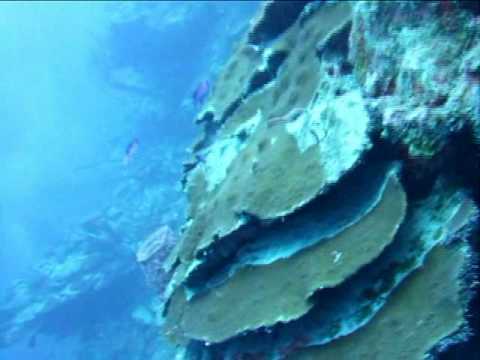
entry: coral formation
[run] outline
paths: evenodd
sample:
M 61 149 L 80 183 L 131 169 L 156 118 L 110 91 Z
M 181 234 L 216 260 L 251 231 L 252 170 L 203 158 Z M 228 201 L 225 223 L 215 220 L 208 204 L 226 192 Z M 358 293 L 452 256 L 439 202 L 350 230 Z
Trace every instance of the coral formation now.
M 136 255 L 137 262 L 142 266 L 147 282 L 162 294 L 169 280 L 168 269 L 165 269 L 166 260 L 177 242 L 177 237 L 171 228 L 167 225 L 163 225 L 145 239 L 145 241 L 141 243 Z
M 192 149 L 196 160 L 185 168 L 184 188 L 190 204 L 180 243 L 167 261 L 174 274 L 167 288 L 164 312 L 166 332 L 178 346 L 180 359 L 351 359 L 353 354 L 361 358 L 422 359 L 468 337 L 466 314 L 472 291 L 467 283 L 474 267 L 472 239 L 478 236 L 478 170 L 475 155 L 465 157 L 472 171 L 460 170 L 451 158 L 479 148 L 474 141 L 480 132 L 478 113 L 479 29 L 475 11 L 454 1 L 447 8 L 440 2 L 291 2 L 267 1 L 223 69 L 212 94 L 196 121 L 204 126 L 203 136 Z
M 439 246 L 432 251 L 423 267 L 406 280 L 404 284 L 392 295 L 390 300 L 374 319 L 361 331 L 333 342 L 327 346 L 306 348 L 287 358 L 300 360 L 313 359 L 350 359 L 352 354 L 360 357 L 387 359 L 421 359 L 441 341 L 455 332 L 464 325 L 464 299 L 461 299 L 462 287 L 461 278 L 468 264 L 468 255 L 470 251 L 465 244 L 450 247 Z
M 472 110 L 471 99 L 475 97 L 474 89 L 465 75 L 475 68 L 474 58 L 478 58 L 478 43 L 480 32 L 471 13 L 461 10 L 456 2 L 452 1 L 449 11 L 443 11 L 439 2 L 432 2 L 428 4 L 412 2 L 400 2 L 395 6 L 374 2 L 362 2 L 356 5 L 350 42 L 351 50 L 349 57 L 354 66 L 357 77 L 364 88 L 366 97 L 377 99 L 373 103 L 382 116 L 383 134 L 388 141 L 400 143 L 405 146 L 411 157 L 433 157 L 445 148 L 452 133 L 458 131 L 472 120 Z
M 175 328 L 185 336 L 210 342 L 219 342 L 245 331 L 273 325 L 278 322 L 286 322 L 297 318 L 309 311 L 312 305 L 308 298 L 317 290 L 337 286 L 363 266 L 379 255 L 394 237 L 396 231 L 404 216 L 405 202 L 401 187 L 393 177 L 388 179 L 381 200 L 371 211 L 357 222 L 338 234 L 322 241 L 316 238 L 315 228 L 302 223 L 291 225 L 285 219 L 291 242 L 295 238 L 303 238 L 306 244 L 315 244 L 304 248 L 292 255 L 286 254 L 276 261 L 269 260 L 270 264 L 262 266 L 249 266 L 239 270 L 225 283 L 212 289 L 206 294 L 191 300 L 185 309 L 182 318 L 175 321 Z M 238 301 L 242 294 L 246 294 L 252 287 L 256 289 L 251 295 Z M 270 241 L 281 240 L 281 235 L 273 236 L 269 233 Z M 235 308 L 230 308 L 233 301 L 239 305 Z M 316 222 L 321 220 L 313 218 L 309 221 Z M 309 235 L 315 239 L 309 240 Z
M 177 195 L 166 196 L 157 175 L 175 167 L 171 162 L 161 169 L 147 166 L 141 170 L 150 183 L 130 181 L 115 191 L 117 203 L 85 221 L 72 234 L 69 242 L 47 256 L 32 280 L 17 282 L 0 304 L 0 346 L 8 346 L 22 337 L 55 332 L 55 320 L 68 317 L 73 324 L 79 303 L 95 303 L 92 299 L 105 299 L 115 313 L 115 299 L 106 298 L 105 293 L 128 291 L 129 283 L 142 283 L 140 268 L 155 290 L 155 301 L 133 299 L 121 323 L 111 323 L 129 334 L 112 346 L 112 358 L 135 351 L 139 358 L 174 358 L 171 353 L 159 351 L 157 328 L 161 326 L 178 349 L 177 359 L 199 360 L 280 359 L 422 359 L 435 356 L 469 337 L 468 314 L 475 276 L 480 194 L 480 33 L 478 8 L 463 1 L 410 2 L 348 1 L 271 1 L 265 3 L 226 63 L 195 121 L 204 129 L 184 167 L 183 188 L 189 203 L 179 242 L 173 232 L 179 220 Z M 100 341 L 92 324 L 82 335 L 91 342 Z M 151 156 L 164 157 L 165 149 L 156 149 Z M 88 359 L 98 359 L 93 350 L 85 353 Z

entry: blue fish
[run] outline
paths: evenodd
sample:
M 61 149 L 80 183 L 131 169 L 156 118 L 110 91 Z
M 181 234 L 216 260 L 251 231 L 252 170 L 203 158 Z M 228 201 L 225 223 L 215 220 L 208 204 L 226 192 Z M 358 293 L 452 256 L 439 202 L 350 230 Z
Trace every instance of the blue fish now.
M 134 138 L 128 145 L 125 151 L 124 157 L 123 159 L 123 163 L 125 166 L 129 164 L 133 159 L 135 155 L 138 151 L 140 142 L 138 138 Z
M 210 92 L 210 83 L 208 80 L 204 80 L 199 83 L 195 89 L 192 95 L 192 97 L 194 104 L 198 107 L 202 105 L 203 105 Z

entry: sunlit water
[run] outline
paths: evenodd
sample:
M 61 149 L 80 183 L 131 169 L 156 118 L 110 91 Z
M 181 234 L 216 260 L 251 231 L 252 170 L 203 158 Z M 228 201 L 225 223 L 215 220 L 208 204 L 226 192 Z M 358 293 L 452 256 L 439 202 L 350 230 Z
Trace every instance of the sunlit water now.
M 54 248 L 62 247 L 69 241 L 72 230 L 84 219 L 112 204 L 119 188 L 134 178 L 138 184 L 165 181 L 165 191 L 176 191 L 186 148 L 191 144 L 197 131 L 192 122 L 196 109 L 189 97 L 197 83 L 203 79 L 214 81 L 217 72 L 257 6 L 257 2 L 195 2 L 123 3 L 63 2 L 33 3 L 0 3 L 0 272 L 0 288 L 2 292 L 17 278 L 29 278 L 35 265 Z M 75 359 L 84 344 L 76 326 L 82 322 L 95 322 L 100 334 L 115 320 L 120 324 L 132 304 L 151 294 L 139 274 L 127 284 L 121 278 L 96 297 L 81 299 L 74 305 L 83 321 L 64 318 L 51 318 L 51 327 L 57 327 L 53 333 L 66 333 L 62 338 L 41 334 L 33 339 L 25 339 L 12 347 L 0 351 L 0 359 Z M 135 138 L 139 138 L 140 146 L 131 167 L 122 165 L 125 148 Z M 163 177 L 154 169 L 155 161 L 164 163 L 167 155 L 172 172 Z M 107 300 L 111 290 L 116 301 Z M 142 171 L 149 166 L 155 170 Z M 124 200 L 118 207 L 127 206 Z M 110 335 L 116 330 L 108 329 Z

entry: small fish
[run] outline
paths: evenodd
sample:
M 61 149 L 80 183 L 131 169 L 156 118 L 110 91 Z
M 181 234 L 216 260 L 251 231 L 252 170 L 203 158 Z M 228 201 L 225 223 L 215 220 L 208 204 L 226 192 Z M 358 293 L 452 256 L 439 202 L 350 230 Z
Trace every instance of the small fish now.
M 196 107 L 202 106 L 210 92 L 210 83 L 208 80 L 204 80 L 199 83 L 195 89 L 192 95 L 192 99 Z
M 139 148 L 139 142 L 138 138 L 134 138 L 128 145 L 125 151 L 123 162 L 124 166 L 127 166 L 133 159 Z

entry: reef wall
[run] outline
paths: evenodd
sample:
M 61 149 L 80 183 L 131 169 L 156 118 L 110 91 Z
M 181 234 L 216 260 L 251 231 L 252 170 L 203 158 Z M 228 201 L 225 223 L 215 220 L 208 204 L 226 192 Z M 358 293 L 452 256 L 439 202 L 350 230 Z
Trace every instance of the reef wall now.
M 423 359 L 469 337 L 467 317 L 475 279 L 474 273 L 480 180 L 480 35 L 479 8 L 460 2 L 451 1 L 433 2 L 310 2 L 266 1 L 220 75 L 210 97 L 197 119 L 204 131 L 192 149 L 192 160 L 185 164 L 183 184 L 190 204 L 181 239 L 164 266 L 173 275 L 165 291 L 165 332 L 178 347 L 178 359 Z

